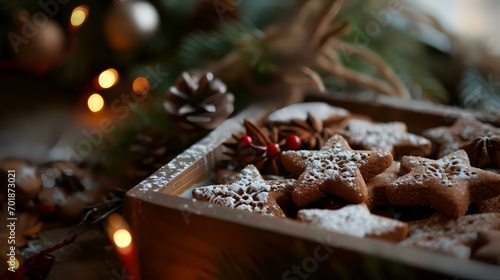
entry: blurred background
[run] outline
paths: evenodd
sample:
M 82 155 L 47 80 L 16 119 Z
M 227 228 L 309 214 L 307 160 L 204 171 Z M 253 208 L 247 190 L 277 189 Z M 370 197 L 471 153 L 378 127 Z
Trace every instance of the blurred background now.
M 0 0 L 0 181 L 7 182 L 7 169 L 17 170 L 16 209 L 18 218 L 16 242 L 22 258 L 58 243 L 67 246 L 67 229 L 61 229 L 59 225 L 95 224 L 122 207 L 124 193 L 223 122 L 252 103 L 264 100 L 282 105 L 301 101 L 307 92 L 348 93 L 354 95 L 369 92 L 405 99 L 421 100 L 474 110 L 499 112 L 500 106 L 500 0 L 420 0 L 349 0 L 341 1 L 301 0 L 19 0 Z M 73 268 L 84 263 L 81 272 L 97 274 L 80 279 L 120 277 L 121 267 L 103 233 L 98 230 L 72 252 L 60 250 L 59 260 L 64 260 L 53 273 L 63 275 L 59 280 L 75 274 Z M 2 219 L 6 217 L 6 185 L 2 183 L 0 197 Z M 7 242 L 0 242 L 0 251 L 7 250 Z M 7 237 L 6 228 L 2 228 L 0 236 Z M 39 238 L 28 244 L 39 233 Z
M 500 106 L 500 35 L 496 29 L 499 24 L 500 0 L 456 1 L 354 0 L 344 2 L 335 18 L 326 20 L 335 26 L 332 64 L 342 65 L 341 70 L 332 70 L 329 65 L 313 64 L 306 44 L 293 36 L 294 16 L 311 12 L 302 32 L 314 34 L 318 29 L 308 29 L 307 24 L 324 15 L 305 3 L 318 1 L 260 0 L 130 0 L 126 1 L 90 0 L 29 0 L 11 1 L 1 0 L 0 5 L 0 159 L 24 159 L 35 165 L 66 161 L 91 172 L 100 184 L 112 188 L 128 189 L 215 127 L 220 121 L 266 95 L 288 95 L 290 102 L 298 101 L 305 90 L 325 90 L 330 94 L 340 91 L 347 92 L 376 91 L 391 95 L 390 84 L 411 98 L 478 110 L 498 110 Z M 209 112 L 211 107 L 191 96 L 182 95 L 184 102 L 196 104 L 189 112 L 206 117 L 208 113 L 210 122 L 203 124 L 183 116 L 186 112 L 166 97 L 172 85 L 182 92 L 183 87 L 199 80 L 180 75 L 185 71 L 213 71 L 228 87 L 209 80 L 213 91 L 205 95 L 224 104 L 225 112 Z M 288 73 L 287 68 L 310 69 L 308 73 Z M 299 87 L 305 75 L 314 86 Z M 395 77 L 381 75 L 380 68 L 391 70 Z M 360 83 L 358 77 L 370 77 L 370 83 Z M 225 91 L 231 92 L 235 98 L 229 98 Z

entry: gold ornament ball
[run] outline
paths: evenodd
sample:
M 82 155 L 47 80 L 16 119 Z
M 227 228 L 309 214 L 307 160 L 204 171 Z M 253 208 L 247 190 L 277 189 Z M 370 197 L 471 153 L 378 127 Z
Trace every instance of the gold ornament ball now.
M 16 14 L 17 23 L 17 27 L 15 31 L 8 34 L 12 52 L 21 66 L 40 72 L 45 72 L 54 66 L 60 59 L 65 48 L 66 41 L 64 31 L 58 23 L 41 13 L 37 13 L 32 16 L 27 15 L 27 13 L 23 11 Z
M 158 29 L 160 24 L 160 16 L 156 8 L 151 3 L 144 1 L 123 1 L 114 5 L 109 11 L 104 24 L 105 37 L 110 47 L 114 50 L 120 52 L 127 52 L 135 49 L 152 37 Z

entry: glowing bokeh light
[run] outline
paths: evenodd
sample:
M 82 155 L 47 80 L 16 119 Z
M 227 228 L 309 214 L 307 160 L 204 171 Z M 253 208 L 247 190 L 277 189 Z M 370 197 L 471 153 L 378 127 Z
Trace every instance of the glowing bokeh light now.
M 86 20 L 88 15 L 88 7 L 84 5 L 76 7 L 74 10 L 73 10 L 71 15 L 70 22 L 72 26 L 77 27 L 81 26 Z
M 116 84 L 118 82 L 119 76 L 118 72 L 114 69 L 111 68 L 104 71 L 100 74 L 98 78 L 98 82 L 99 86 L 105 89 L 109 88 Z
M 146 78 L 142 77 L 137 77 L 133 82 L 132 86 L 133 90 L 137 95 L 141 96 L 146 95 L 150 88 L 150 84 L 149 82 Z
M 125 229 L 118 229 L 113 235 L 113 239 L 116 245 L 117 246 L 121 248 L 125 248 L 129 246 L 131 244 L 132 238 L 130 232 Z
M 95 112 L 99 112 L 104 106 L 104 100 L 100 94 L 96 93 L 93 93 L 88 99 L 87 103 L 90 110 L 90 111 Z
M 7 260 L 8 267 L 14 269 L 12 270 L 17 270 L 19 268 L 20 264 L 19 260 L 15 257 L 12 257 Z

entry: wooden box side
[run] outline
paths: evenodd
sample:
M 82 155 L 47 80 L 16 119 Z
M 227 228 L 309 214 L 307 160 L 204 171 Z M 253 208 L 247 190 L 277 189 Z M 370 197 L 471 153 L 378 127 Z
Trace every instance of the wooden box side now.
M 253 119 L 260 118 L 266 110 L 253 108 L 226 123 L 127 193 L 127 216 L 132 225 L 141 249 L 141 263 L 153 274 L 145 274 L 155 279 L 162 279 L 171 272 L 162 272 L 163 269 L 189 274 L 188 270 L 199 271 L 218 271 L 218 265 L 210 254 L 233 254 L 240 255 L 239 251 L 251 254 L 252 250 L 264 255 L 274 252 L 280 257 L 285 257 L 293 253 L 277 240 L 286 240 L 286 244 L 294 244 L 297 240 L 308 243 L 312 247 L 323 242 L 318 242 L 317 237 L 326 233 L 318 229 L 302 228 L 286 223 L 268 221 L 257 215 L 220 207 L 203 202 L 194 202 L 188 199 L 176 197 L 194 185 L 207 179 L 212 173 L 221 153 L 221 144 L 235 132 L 241 128 L 243 118 Z M 444 274 L 465 277 L 491 276 L 500 273 L 500 268 L 472 261 L 455 259 L 392 245 L 375 250 L 379 241 L 366 239 L 353 241 L 347 236 L 346 245 L 342 246 L 345 255 L 354 254 L 354 260 L 361 261 L 366 258 L 375 258 L 413 269 L 418 273 L 438 275 Z M 354 112 L 368 115 L 377 121 L 390 121 L 399 120 L 407 122 L 415 131 L 442 125 L 447 125 L 463 114 L 481 116 L 476 112 L 468 112 L 449 107 L 415 105 L 411 103 L 376 98 L 370 101 L 343 95 L 334 98 L 310 97 L 309 100 L 322 101 Z M 256 238 L 265 245 L 262 251 L 251 239 Z M 498 124 L 497 119 L 491 119 L 491 123 Z M 191 217 L 186 224 L 186 214 Z M 180 254 L 179 258 L 175 260 L 175 254 Z M 233 217 L 246 217 L 243 220 Z M 305 254 L 304 259 L 312 256 Z M 329 245 L 339 247 L 337 243 Z M 343 258 L 340 254 L 338 262 Z

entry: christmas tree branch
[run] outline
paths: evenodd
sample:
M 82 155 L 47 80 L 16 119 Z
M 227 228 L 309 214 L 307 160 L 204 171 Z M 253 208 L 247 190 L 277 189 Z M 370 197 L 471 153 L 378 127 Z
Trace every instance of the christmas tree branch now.
M 438 19 L 431 15 L 417 10 L 419 9 L 410 9 L 406 8 L 402 11 L 407 17 L 413 20 L 430 26 L 447 37 L 456 55 L 478 66 L 487 72 L 491 72 L 500 77 L 500 58 L 489 51 L 483 46 L 472 48 L 457 36 L 448 30 L 440 23 Z

